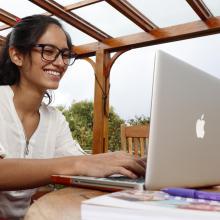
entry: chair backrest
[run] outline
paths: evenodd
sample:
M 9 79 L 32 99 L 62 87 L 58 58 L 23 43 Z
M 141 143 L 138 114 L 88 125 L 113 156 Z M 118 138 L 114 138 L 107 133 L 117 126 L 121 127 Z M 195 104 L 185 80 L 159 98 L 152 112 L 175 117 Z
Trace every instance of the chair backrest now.
M 125 124 L 121 124 L 121 149 L 128 152 L 133 155 L 142 157 L 146 155 L 147 155 L 148 142 L 149 138 L 149 124 L 145 125 L 138 125 L 128 126 Z

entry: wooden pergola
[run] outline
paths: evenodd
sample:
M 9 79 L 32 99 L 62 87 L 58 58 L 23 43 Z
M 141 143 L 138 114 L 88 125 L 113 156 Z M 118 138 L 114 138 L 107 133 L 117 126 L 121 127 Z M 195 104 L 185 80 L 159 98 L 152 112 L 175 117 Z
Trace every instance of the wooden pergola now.
M 65 6 L 59 4 L 53 0 L 28 0 L 47 11 L 48 16 L 54 15 L 68 23 L 86 34 L 96 39 L 97 42 L 74 46 L 73 50 L 77 53 L 79 57 L 87 60 L 93 66 L 96 76 L 94 102 L 93 145 L 93 153 L 97 153 L 106 152 L 108 149 L 108 125 L 109 103 L 109 95 L 110 83 L 109 81 L 110 71 L 113 64 L 118 57 L 125 52 L 131 49 L 175 41 L 187 39 L 220 33 L 220 16 L 214 16 L 212 12 L 202 0 L 181 0 L 187 2 L 200 19 L 192 22 L 161 28 L 156 25 L 152 21 L 126 0 L 106 0 L 104 1 L 109 4 L 115 9 L 132 21 L 136 25 L 142 29 L 142 32 L 125 36 L 115 38 L 96 27 L 75 14 L 74 15 L 74 10 L 79 8 L 86 7 L 92 4 L 97 4 L 105 0 L 81 0 L 77 3 Z M 5 25 L 0 26 L 0 31 L 12 27 L 16 22 L 17 14 L 12 14 L 0 8 L 0 21 L 4 23 Z M 0 46 L 4 44 L 5 38 L 6 37 L 0 36 Z M 89 57 L 96 56 L 95 62 Z M 110 55 L 115 52 L 113 56 Z

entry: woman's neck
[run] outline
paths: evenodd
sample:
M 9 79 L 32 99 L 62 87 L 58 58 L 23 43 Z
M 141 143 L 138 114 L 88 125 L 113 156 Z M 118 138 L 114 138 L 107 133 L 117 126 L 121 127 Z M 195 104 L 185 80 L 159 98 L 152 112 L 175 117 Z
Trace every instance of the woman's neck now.
M 44 92 L 40 92 L 34 89 L 23 87 L 25 86 L 16 85 L 12 85 L 11 87 L 14 93 L 14 97 L 13 99 L 16 110 L 22 115 L 33 115 L 37 113 L 39 113 L 39 109 L 44 95 Z

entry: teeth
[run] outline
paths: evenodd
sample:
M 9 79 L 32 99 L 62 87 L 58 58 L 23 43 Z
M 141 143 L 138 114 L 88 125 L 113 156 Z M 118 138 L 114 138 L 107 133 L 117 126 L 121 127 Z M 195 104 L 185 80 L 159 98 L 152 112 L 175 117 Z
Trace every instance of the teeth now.
M 55 71 L 46 71 L 49 75 L 60 76 L 60 73 Z

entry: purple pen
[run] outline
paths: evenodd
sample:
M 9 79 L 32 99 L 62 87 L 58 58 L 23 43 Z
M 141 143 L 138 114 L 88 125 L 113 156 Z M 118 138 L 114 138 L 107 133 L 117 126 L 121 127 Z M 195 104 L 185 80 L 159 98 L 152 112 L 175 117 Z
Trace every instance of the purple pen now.
M 220 193 L 216 192 L 206 192 L 192 189 L 180 188 L 165 188 L 160 191 L 162 191 L 169 194 L 169 195 L 174 196 L 184 197 L 188 198 L 201 199 L 207 200 L 220 201 Z

